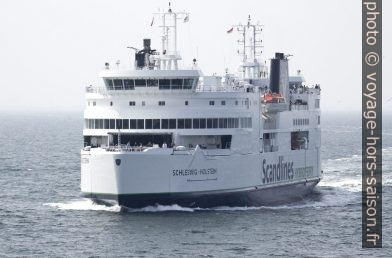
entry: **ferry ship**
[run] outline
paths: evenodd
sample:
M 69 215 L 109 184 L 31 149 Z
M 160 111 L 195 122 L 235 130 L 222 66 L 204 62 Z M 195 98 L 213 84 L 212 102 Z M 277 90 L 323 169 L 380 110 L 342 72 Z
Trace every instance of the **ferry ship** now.
M 81 190 L 83 196 L 98 202 L 113 203 L 128 207 L 143 207 L 151 205 L 178 205 L 186 207 L 249 206 L 282 203 L 300 199 L 312 191 L 322 177 L 320 158 L 321 137 L 320 124 L 320 85 L 306 86 L 304 78 L 299 71 L 295 76 L 289 76 L 288 63 L 289 54 L 277 53 L 270 60 L 270 64 L 262 60 L 261 25 L 252 23 L 249 16 L 247 23 L 233 26 L 227 33 L 239 32 L 240 62 L 237 72 L 231 73 L 227 70 L 221 75 L 204 75 L 198 66 L 196 59 L 190 60 L 188 68 L 180 65 L 181 57 L 177 49 L 177 26 L 189 21 L 189 12 L 175 12 L 169 6 L 169 10 L 155 13 L 154 17 L 161 22 L 159 27 L 162 32 L 160 50 L 153 49 L 150 39 L 144 39 L 142 49 L 135 48 L 134 69 L 125 69 L 106 63 L 100 75 L 103 85 L 86 87 L 83 136 L 85 145 L 81 151 Z

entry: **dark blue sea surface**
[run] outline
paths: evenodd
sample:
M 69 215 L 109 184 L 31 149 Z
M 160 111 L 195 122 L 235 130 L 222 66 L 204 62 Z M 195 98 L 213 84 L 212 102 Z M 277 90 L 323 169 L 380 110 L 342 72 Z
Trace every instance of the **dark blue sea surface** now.
M 361 114 L 322 114 L 322 166 L 325 178 L 310 196 L 299 202 L 274 207 L 220 207 L 209 209 L 195 209 L 172 206 L 147 207 L 142 209 L 126 209 L 116 206 L 109 207 L 95 204 L 79 197 L 80 188 L 80 149 L 82 145 L 82 115 L 77 113 L 42 113 L 36 114 L 0 113 L 0 257 L 213 257 L 338 257 L 377 256 L 392 257 L 392 116 L 385 116 L 384 121 L 383 168 L 384 172 L 383 221 L 383 250 L 365 250 L 361 248 Z

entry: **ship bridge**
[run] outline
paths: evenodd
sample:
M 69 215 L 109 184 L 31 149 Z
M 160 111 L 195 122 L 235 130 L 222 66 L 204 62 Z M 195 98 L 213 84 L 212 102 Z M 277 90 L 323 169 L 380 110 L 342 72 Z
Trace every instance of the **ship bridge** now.
M 166 90 L 193 90 L 196 88 L 199 79 L 202 75 L 201 71 L 196 69 L 190 70 L 119 70 L 107 68 L 100 73 L 100 77 L 104 80 L 106 90 L 132 90 L 143 91 Z

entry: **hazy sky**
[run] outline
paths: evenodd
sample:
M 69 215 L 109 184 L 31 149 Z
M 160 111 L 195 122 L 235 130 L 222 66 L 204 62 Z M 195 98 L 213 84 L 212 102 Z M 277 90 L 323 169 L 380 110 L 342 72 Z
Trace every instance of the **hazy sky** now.
M 159 48 L 160 42 L 150 26 L 152 14 L 160 8 L 167 8 L 168 1 L 70 1 L 38 0 L 32 1 L 0 0 L 0 65 L 1 77 L 0 110 L 83 110 L 84 102 L 84 86 L 101 84 L 97 77 L 105 62 L 113 64 L 119 59 L 122 65 L 130 65 L 133 60 L 133 53 L 126 46 L 141 47 L 143 37 L 152 37 L 152 46 Z M 320 83 L 322 88 L 322 110 L 360 111 L 361 105 L 361 0 L 330 1 L 300 0 L 209 1 L 172 1 L 173 10 L 186 10 L 191 13 L 189 23 L 180 24 L 178 44 L 185 64 L 189 65 L 194 57 L 198 57 L 198 63 L 204 74 L 223 73 L 226 66 L 233 72 L 237 64 L 236 45 L 237 35 L 225 33 L 231 26 L 240 22 L 245 23 L 248 15 L 264 25 L 264 58 L 268 60 L 276 51 L 292 54 L 289 66 L 292 74 L 300 68 L 309 83 Z M 390 75 L 392 71 L 392 38 L 391 34 L 392 18 L 392 1 L 383 1 L 383 85 L 384 111 L 392 110 L 392 80 Z

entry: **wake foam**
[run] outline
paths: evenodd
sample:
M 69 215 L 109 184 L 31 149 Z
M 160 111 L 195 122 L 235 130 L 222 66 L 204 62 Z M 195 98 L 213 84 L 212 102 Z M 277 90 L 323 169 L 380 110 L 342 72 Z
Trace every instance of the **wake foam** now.
M 172 205 L 159 205 L 149 206 L 142 208 L 124 208 L 124 211 L 129 212 L 167 212 L 171 211 L 186 212 L 194 212 L 196 209 L 193 208 L 183 207 L 176 204 Z
M 68 210 L 91 211 L 97 211 L 120 212 L 166 212 L 170 211 L 189 212 L 193 212 L 196 210 L 192 208 L 182 207 L 176 204 L 172 205 L 159 205 L 149 206 L 141 208 L 132 208 L 124 207 L 117 205 L 111 205 L 99 204 L 89 199 L 80 199 L 74 200 L 68 202 L 60 203 L 62 202 L 56 203 L 46 203 L 43 205 L 55 208 L 59 210 Z
M 311 194 L 306 198 L 300 201 L 287 204 L 268 206 L 239 206 L 237 207 L 221 206 L 209 208 L 203 208 L 195 207 L 197 208 L 183 207 L 177 204 L 169 205 L 156 205 L 139 208 L 131 208 L 114 205 L 111 206 L 102 204 L 98 204 L 89 199 L 85 199 L 73 200 L 69 202 L 60 203 L 46 203 L 43 205 L 55 208 L 59 210 L 93 211 L 101 211 L 118 213 L 122 212 L 127 213 L 149 213 L 172 212 L 184 212 L 188 213 L 197 212 L 220 211 L 235 212 L 246 211 L 269 210 L 287 210 L 308 208 L 313 209 L 319 209 L 329 207 L 334 207 L 343 206 L 360 203 L 360 197 L 358 194 L 342 190 L 338 191 L 328 188 L 326 189 L 321 189 Z
M 80 199 L 76 200 L 73 200 L 69 202 L 61 203 L 46 203 L 43 205 L 56 208 L 60 210 L 80 210 L 89 211 L 87 210 L 96 211 L 103 211 L 116 212 L 120 212 L 121 210 L 121 206 L 116 205 L 110 206 L 102 204 L 98 204 L 89 199 Z

